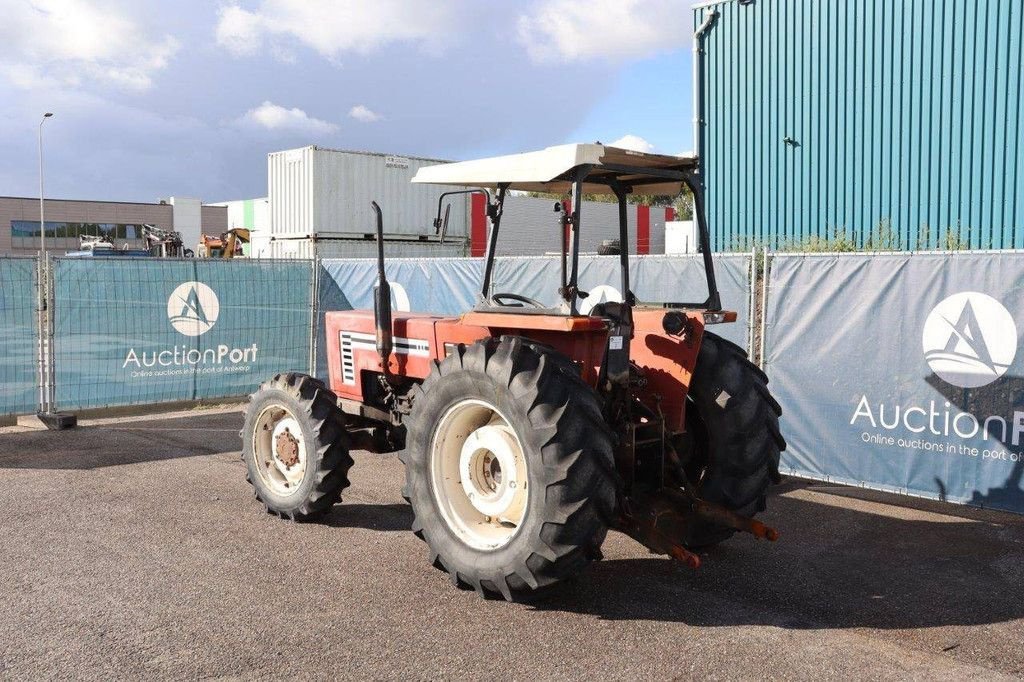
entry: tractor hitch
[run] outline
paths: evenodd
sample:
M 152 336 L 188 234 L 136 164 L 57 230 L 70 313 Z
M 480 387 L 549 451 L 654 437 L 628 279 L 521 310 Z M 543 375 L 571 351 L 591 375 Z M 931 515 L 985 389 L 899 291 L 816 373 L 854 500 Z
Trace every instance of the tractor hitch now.
M 779 537 L 778 531 L 752 518 L 740 515 L 722 506 L 709 503 L 703 500 L 696 500 L 693 504 L 693 513 L 701 519 L 754 535 L 757 539 L 764 539 L 774 543 Z
M 680 514 L 674 503 L 664 496 L 656 495 L 639 501 L 639 504 L 630 504 L 628 500 L 624 501 L 619 523 L 619 529 L 655 553 L 667 555 L 693 569 L 699 568 L 701 564 L 700 557 L 686 548 L 680 539 L 685 535 L 689 520 L 686 515 Z
M 689 495 L 681 489 L 663 488 L 657 492 L 623 500 L 618 528 L 655 553 L 664 554 L 694 569 L 701 565 L 700 557 L 684 545 L 693 524 L 698 519 L 751 534 L 760 539 L 776 541 L 780 535 L 776 530 L 760 522 L 733 512 L 723 507 Z

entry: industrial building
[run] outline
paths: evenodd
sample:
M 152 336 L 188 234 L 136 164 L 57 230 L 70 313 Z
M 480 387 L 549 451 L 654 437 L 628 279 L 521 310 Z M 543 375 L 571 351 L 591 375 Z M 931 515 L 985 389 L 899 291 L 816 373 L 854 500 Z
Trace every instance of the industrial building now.
M 141 230 L 142 224 L 150 224 L 162 229 L 180 232 L 184 245 L 194 249 L 202 233 L 220 234 L 227 229 L 227 208 L 203 205 L 199 199 L 173 197 L 154 203 L 45 199 L 44 206 L 46 225 L 46 252 L 58 255 L 79 249 L 81 235 L 96 235 L 106 237 L 116 248 L 141 249 L 146 247 Z M 38 197 L 0 197 L 0 255 L 36 255 L 40 248 L 40 205 Z
M 223 207 L 227 209 L 227 229 L 233 229 L 241 228 L 250 230 L 269 231 L 270 225 L 269 196 L 260 198 L 236 200 L 207 204 L 211 206 Z
M 1024 6 L 1019 0 L 960 0 L 897 2 L 887 0 L 727 0 L 700 4 L 693 10 L 697 41 L 697 146 L 703 164 L 713 248 L 723 250 L 761 245 L 798 248 L 818 240 L 829 240 L 849 249 L 1024 248 L 1024 101 L 1020 84 Z

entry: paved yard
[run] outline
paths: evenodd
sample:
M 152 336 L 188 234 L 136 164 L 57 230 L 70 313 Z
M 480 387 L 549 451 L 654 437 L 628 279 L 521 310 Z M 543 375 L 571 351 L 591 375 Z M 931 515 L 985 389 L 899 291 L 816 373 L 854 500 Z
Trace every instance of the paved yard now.
M 294 525 L 264 514 L 251 495 L 238 454 L 239 413 L 213 411 L 89 424 L 69 433 L 0 428 L 0 675 L 17 678 L 148 677 L 543 678 L 950 678 L 1024 676 L 1024 519 L 831 487 L 791 483 L 780 487 L 765 519 L 784 534 L 775 545 L 740 537 L 708 554 L 697 573 L 653 555 L 619 533 L 609 534 L 604 561 L 551 598 L 533 605 L 511 605 L 456 590 L 426 560 L 426 547 L 407 530 L 412 516 L 399 495 L 403 472 L 397 457 L 358 454 L 346 500 L 322 525 Z

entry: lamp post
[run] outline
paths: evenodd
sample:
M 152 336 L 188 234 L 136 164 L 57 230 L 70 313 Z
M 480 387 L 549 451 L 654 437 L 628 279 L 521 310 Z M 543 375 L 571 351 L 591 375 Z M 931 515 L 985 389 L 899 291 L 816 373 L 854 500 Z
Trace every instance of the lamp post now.
M 46 367 L 46 357 L 47 350 L 44 331 L 47 327 L 47 305 L 46 288 L 44 283 L 45 239 L 45 225 L 42 142 L 42 128 L 47 118 L 52 117 L 52 112 L 47 112 L 40 121 L 38 132 L 39 172 L 40 238 L 40 255 L 38 269 L 38 315 L 39 341 L 38 345 L 39 385 L 39 397 L 40 411 L 45 412 L 47 408 L 48 393 Z
M 41 257 L 45 257 L 45 222 L 44 199 L 43 149 L 42 142 L 42 133 L 43 125 L 47 119 L 53 116 L 53 112 L 45 112 L 39 124 L 38 137 L 39 163 L 40 208 L 40 235 Z
M 52 310 L 48 310 L 46 292 L 49 287 L 52 276 L 45 250 L 45 230 L 44 187 L 42 134 L 43 124 L 54 114 L 50 112 L 45 112 L 39 124 L 38 135 L 40 203 L 40 275 L 39 280 L 40 336 L 40 387 L 41 391 L 40 402 L 40 412 L 36 414 L 46 427 L 51 430 L 61 430 L 75 427 L 78 423 L 75 415 L 55 412 L 53 408 L 54 403 L 53 366 L 54 362 Z M 50 367 L 49 375 L 44 369 Z

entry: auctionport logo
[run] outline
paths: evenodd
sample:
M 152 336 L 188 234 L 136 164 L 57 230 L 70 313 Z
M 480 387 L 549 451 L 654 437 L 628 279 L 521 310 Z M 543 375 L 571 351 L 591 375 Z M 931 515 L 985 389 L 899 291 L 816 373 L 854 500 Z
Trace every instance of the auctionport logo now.
M 194 337 L 200 336 L 210 330 L 216 324 L 219 314 L 219 301 L 215 292 L 203 282 L 191 281 L 180 284 L 168 298 L 167 313 L 170 322 L 174 329 L 185 336 Z
M 259 349 L 256 343 L 242 347 L 235 347 L 224 344 L 199 348 L 191 345 L 200 345 L 197 341 L 182 345 L 138 351 L 134 348 L 129 348 L 121 368 L 131 370 L 131 378 L 149 378 L 214 373 L 234 373 L 251 371 L 251 363 L 256 362 Z M 167 300 L 167 318 L 176 331 L 187 337 L 199 337 L 212 329 L 218 320 L 220 309 L 218 297 L 209 286 L 201 282 L 189 281 L 177 286 Z
M 975 292 L 961 292 L 948 297 L 939 303 L 930 313 L 923 328 L 922 341 L 925 357 L 932 371 L 940 378 L 950 384 L 964 388 L 975 388 L 987 385 L 1002 376 L 1013 362 L 1017 348 L 1017 331 L 1012 316 L 1001 303 L 986 294 Z

